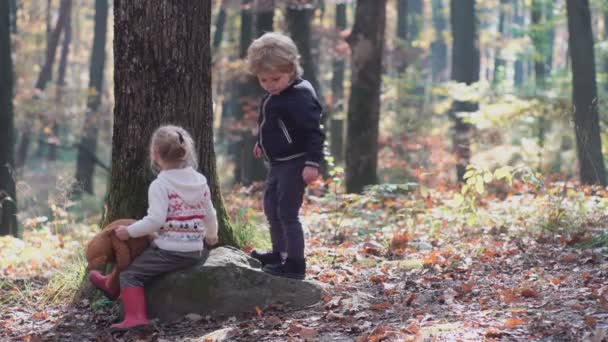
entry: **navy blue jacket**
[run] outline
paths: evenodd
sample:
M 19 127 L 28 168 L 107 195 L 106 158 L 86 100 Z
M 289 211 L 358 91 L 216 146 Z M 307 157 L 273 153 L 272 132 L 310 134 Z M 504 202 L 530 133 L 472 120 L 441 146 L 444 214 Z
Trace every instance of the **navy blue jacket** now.
M 278 95 L 266 94 L 261 101 L 260 114 L 258 120 L 258 144 L 262 149 L 265 157 L 269 162 L 274 163 L 291 160 L 302 157 L 306 158 L 305 164 L 310 166 L 319 167 L 323 153 L 323 144 L 325 136 L 320 126 L 320 121 L 322 109 L 312 85 L 307 80 L 297 79 Z

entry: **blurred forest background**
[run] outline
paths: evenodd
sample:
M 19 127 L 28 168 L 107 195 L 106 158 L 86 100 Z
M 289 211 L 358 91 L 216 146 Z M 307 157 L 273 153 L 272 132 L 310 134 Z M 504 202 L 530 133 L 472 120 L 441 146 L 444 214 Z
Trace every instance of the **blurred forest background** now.
M 431 187 L 448 186 L 462 180 L 468 164 L 491 170 L 506 166 L 531 169 L 554 179 L 579 179 L 579 174 L 577 144 L 572 68 L 580 64 L 581 92 L 589 100 L 581 109 L 580 134 L 587 136 L 583 154 L 596 161 L 581 166 L 594 174 L 583 176 L 583 183 L 606 183 L 602 163 L 599 179 L 592 165 L 603 155 L 588 153 L 606 145 L 604 95 L 608 89 L 606 39 L 608 11 L 605 1 L 593 0 L 571 6 L 572 15 L 582 19 L 568 25 L 566 1 L 528 0 L 477 0 L 473 6 L 455 4 L 451 12 L 449 0 L 387 1 L 381 56 L 378 111 L 367 105 L 374 96 L 368 80 L 363 78 L 360 85 L 352 84 L 350 49 L 346 39 L 354 23 L 355 5 L 353 1 L 287 1 L 213 1 L 212 30 L 212 66 L 215 142 L 220 178 L 224 188 L 261 181 L 265 175 L 263 164 L 253 160 L 249 150 L 253 146 L 260 88 L 245 72 L 243 59 L 250 41 L 265 31 L 277 30 L 291 34 L 301 50 L 304 75 L 319 90 L 325 109 L 324 126 L 328 134 L 329 167 L 325 170 L 345 172 L 345 186 L 348 192 L 359 192 L 368 184 L 416 182 Z M 10 127 L 12 115 L 14 128 L 5 138 L 4 148 L 12 151 L 12 165 L 2 173 L 2 185 L 17 203 L 20 226 L 27 226 L 32 219 L 60 217 L 65 209 L 72 208 L 86 218 L 101 210 L 107 188 L 113 117 L 113 32 L 111 4 L 63 0 L 42 2 L 13 0 L 9 2 L 14 82 L 12 113 L 2 115 L 2 127 Z M 575 30 L 581 49 L 569 51 L 569 30 Z M 104 32 L 95 32 L 95 20 L 105 20 Z M 17 192 L 12 191 L 8 177 L 13 178 Z M 95 6 L 106 6 L 104 15 Z M 2 73 L 10 72 L 5 62 Z M 365 139 L 356 139 L 371 130 Z M 458 29 L 463 38 L 453 36 Z M 377 144 L 368 141 L 376 136 Z M 369 167 L 354 167 L 362 163 Z
M 246 49 L 253 39 L 270 30 L 289 33 L 299 47 L 305 76 L 317 90 L 324 107 L 323 127 L 327 134 L 327 153 L 321 182 L 308 190 L 305 212 L 311 222 L 328 228 L 328 242 L 341 243 L 353 236 L 379 239 L 394 256 L 402 241 L 431 241 L 447 226 L 491 231 L 534 226 L 534 233 L 560 235 L 563 243 L 578 242 L 577 234 L 592 234 L 594 247 L 608 245 L 606 231 L 589 230 L 586 224 L 604 222 L 608 112 L 608 0 L 384 0 L 380 1 L 326 0 L 213 0 L 210 26 L 213 132 L 217 171 L 227 211 L 241 246 L 269 246 L 260 209 L 261 184 L 265 176 L 265 166 L 252 155 L 261 89 L 245 68 Z M 115 98 L 115 27 L 112 0 L 3 0 L 0 9 L 0 183 L 2 210 L 0 234 L 25 238 L 25 245 L 8 238 L 0 240 L 0 268 L 6 277 L 33 274 L 48 266 L 58 269 L 63 259 L 80 249 L 102 221 L 110 185 Z M 441 252 L 424 255 L 424 264 L 440 264 Z M 60 246 L 63 254 L 40 248 L 49 241 L 48 246 Z M 516 195 L 518 203 L 505 204 Z M 374 221 L 374 228 L 360 228 Z

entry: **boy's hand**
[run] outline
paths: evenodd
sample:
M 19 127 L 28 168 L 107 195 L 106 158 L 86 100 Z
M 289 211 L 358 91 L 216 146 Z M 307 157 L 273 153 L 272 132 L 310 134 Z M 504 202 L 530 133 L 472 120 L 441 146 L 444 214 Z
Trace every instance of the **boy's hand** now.
M 315 181 L 318 177 L 318 168 L 310 166 L 305 166 L 302 172 L 302 176 L 304 180 L 307 184 L 310 184 Z
M 125 241 L 129 239 L 130 237 L 127 228 L 127 226 L 121 225 L 122 226 L 118 226 L 114 231 L 116 235 L 121 241 Z
M 211 247 L 217 244 L 218 242 L 218 237 L 216 236 L 214 237 L 205 237 L 205 241 L 208 246 Z
M 258 159 L 262 158 L 263 152 L 261 148 L 257 142 L 254 147 L 253 152 L 255 158 Z

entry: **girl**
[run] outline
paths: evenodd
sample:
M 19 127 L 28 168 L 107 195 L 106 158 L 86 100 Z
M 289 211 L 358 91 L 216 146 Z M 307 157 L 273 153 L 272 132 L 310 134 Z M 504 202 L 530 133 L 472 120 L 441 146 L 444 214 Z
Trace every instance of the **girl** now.
M 217 220 L 206 179 L 203 175 L 196 171 L 197 161 L 193 140 L 186 130 L 180 127 L 168 125 L 158 128 L 153 134 L 150 145 L 151 167 L 158 172 L 157 178 L 151 183 L 148 192 L 149 207 L 147 216 L 129 226 L 118 227 L 115 232 L 119 239 L 126 240 L 132 237 L 138 237 L 154 233 L 159 233 L 149 247 L 120 274 L 120 295 L 124 304 L 125 318 L 123 322 L 112 325 L 112 330 L 124 330 L 134 327 L 148 324 L 143 285 L 153 277 L 198 263 L 209 254 L 204 248 L 203 238 L 209 246 L 217 244 Z

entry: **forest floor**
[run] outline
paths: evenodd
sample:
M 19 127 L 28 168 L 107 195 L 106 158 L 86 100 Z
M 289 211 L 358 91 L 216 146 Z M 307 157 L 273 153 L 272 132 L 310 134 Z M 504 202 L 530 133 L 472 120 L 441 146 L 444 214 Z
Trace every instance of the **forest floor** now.
M 110 333 L 108 328 L 117 318 L 116 306 L 86 298 L 71 303 L 67 300 L 49 300 L 49 287 L 57 289 L 53 282 L 66 266 L 59 261 L 38 264 L 26 263 L 0 264 L 3 278 L 1 285 L 0 340 L 25 341 L 212 341 L 221 340 L 248 341 L 524 341 L 600 341 L 608 339 L 608 210 L 608 196 L 604 190 L 574 187 L 563 183 L 543 186 L 542 190 L 520 182 L 504 192 L 483 189 L 466 204 L 449 189 L 433 190 L 383 185 L 358 196 L 335 194 L 322 197 L 308 196 L 301 215 L 307 230 L 308 279 L 329 284 L 324 301 L 305 310 L 289 311 L 280 307 L 264 308 L 240 317 L 214 318 L 190 314 L 176 322 L 154 323 L 150 328 L 124 333 Z M 226 196 L 229 208 L 247 208 L 230 210 L 232 217 L 262 227 L 259 193 L 242 191 L 233 198 Z M 78 244 L 49 233 L 44 238 L 24 239 L 24 244 L 57 244 L 59 250 Z M 10 253 L 9 239 L 5 237 L 0 253 Z

